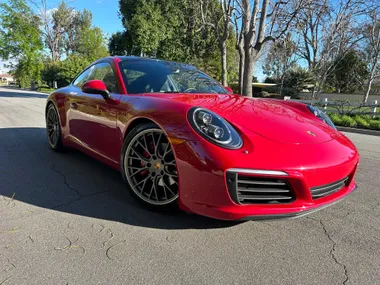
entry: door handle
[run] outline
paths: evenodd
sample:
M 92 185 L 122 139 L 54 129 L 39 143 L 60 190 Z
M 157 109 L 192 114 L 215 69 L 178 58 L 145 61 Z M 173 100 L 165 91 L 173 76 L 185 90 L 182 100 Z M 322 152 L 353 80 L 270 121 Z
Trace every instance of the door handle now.
M 77 103 L 70 103 L 70 107 L 73 109 L 77 109 L 78 106 Z

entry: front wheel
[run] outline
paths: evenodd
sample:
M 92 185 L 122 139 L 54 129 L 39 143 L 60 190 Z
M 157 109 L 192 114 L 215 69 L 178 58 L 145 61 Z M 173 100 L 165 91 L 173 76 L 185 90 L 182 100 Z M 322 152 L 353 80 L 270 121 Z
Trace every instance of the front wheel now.
M 134 195 L 139 200 L 144 203 L 154 207 L 166 207 L 175 205 L 178 198 L 178 174 L 174 154 L 171 145 L 163 131 L 154 124 L 149 123 L 139 125 L 132 130 L 127 136 L 124 143 L 121 154 L 121 171 L 124 181 L 128 184 Z

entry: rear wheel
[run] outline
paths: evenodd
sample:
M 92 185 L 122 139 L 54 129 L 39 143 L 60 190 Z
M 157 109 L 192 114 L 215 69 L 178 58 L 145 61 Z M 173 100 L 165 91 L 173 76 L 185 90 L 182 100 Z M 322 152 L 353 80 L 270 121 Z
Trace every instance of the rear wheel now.
M 61 134 L 61 130 L 58 112 L 53 104 L 50 104 L 47 111 L 46 116 L 46 130 L 49 144 L 52 149 L 56 151 L 62 151 L 64 148 L 62 142 Z
M 122 149 L 121 158 L 121 170 L 124 181 L 129 185 L 135 197 L 142 202 L 154 207 L 166 207 L 175 205 L 178 198 L 178 176 L 175 158 L 171 145 L 163 131 L 155 125 L 150 123 L 137 125 L 127 136 Z

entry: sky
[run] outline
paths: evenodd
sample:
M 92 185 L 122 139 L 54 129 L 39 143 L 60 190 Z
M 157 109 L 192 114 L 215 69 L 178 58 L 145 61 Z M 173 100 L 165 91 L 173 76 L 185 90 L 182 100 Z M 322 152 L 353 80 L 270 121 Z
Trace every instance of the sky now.
M 99 27 L 106 33 L 110 36 L 113 33 L 123 30 L 121 20 L 118 15 L 118 11 L 119 9 L 118 4 L 119 0 L 67 0 L 68 5 L 74 8 L 74 9 L 82 11 L 84 9 L 91 11 L 93 16 L 93 25 Z M 56 8 L 61 1 L 59 0 L 47 0 L 48 6 L 49 9 Z

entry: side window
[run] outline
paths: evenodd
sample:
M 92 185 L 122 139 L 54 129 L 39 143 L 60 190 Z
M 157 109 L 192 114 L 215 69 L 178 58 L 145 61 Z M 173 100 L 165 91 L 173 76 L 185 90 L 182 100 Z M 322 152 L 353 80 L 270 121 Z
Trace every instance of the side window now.
M 110 64 L 105 62 L 104 63 L 100 63 L 95 65 L 91 73 L 87 79 L 88 80 L 102 80 L 105 84 L 107 86 L 107 90 L 112 93 L 119 93 L 118 90 L 115 76 L 112 68 Z
M 82 87 L 82 86 L 85 82 L 89 80 L 88 77 L 91 72 L 93 68 L 94 67 L 91 67 L 87 69 L 78 76 L 74 82 L 73 85 L 78 87 Z

